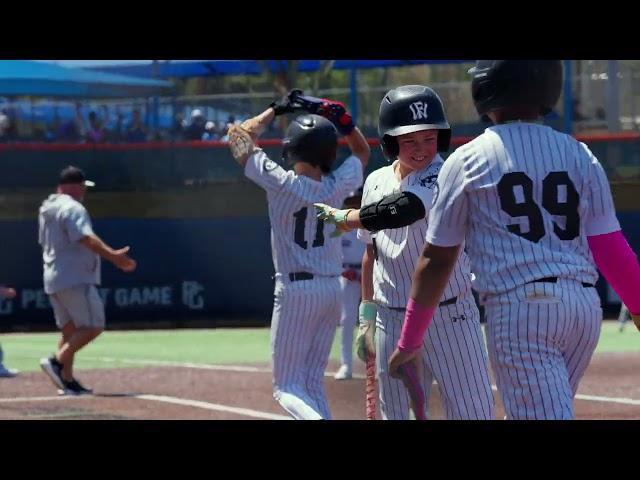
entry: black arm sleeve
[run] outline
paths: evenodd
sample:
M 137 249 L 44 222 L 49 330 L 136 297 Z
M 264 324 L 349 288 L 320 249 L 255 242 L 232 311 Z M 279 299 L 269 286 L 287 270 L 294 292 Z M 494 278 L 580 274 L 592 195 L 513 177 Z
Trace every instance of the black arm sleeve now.
M 365 206 L 360 209 L 360 221 L 364 228 L 369 231 L 376 231 L 388 229 L 404 227 L 413 223 L 420 219 L 425 217 L 426 211 L 422 201 L 418 196 L 410 192 L 399 192 L 386 196 L 379 201 Z

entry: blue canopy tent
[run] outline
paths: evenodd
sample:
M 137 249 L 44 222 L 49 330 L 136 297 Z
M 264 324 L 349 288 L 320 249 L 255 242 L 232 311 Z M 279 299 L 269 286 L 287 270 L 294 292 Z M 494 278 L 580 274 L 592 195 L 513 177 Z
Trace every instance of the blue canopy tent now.
M 176 60 L 170 60 L 140 65 L 121 65 L 93 67 L 92 70 L 136 76 L 142 78 L 179 78 L 221 75 L 258 75 L 264 73 L 265 66 L 272 72 L 282 71 L 287 68 L 286 60 L 267 60 L 263 61 L 251 60 L 194 60 L 190 61 Z M 474 60 L 335 60 L 332 69 L 359 69 L 429 64 L 469 63 Z M 299 60 L 298 71 L 303 72 L 310 72 L 317 71 L 321 66 L 321 60 Z
M 145 65 L 122 65 L 99 67 L 93 69 L 98 71 L 132 75 L 144 78 L 180 78 L 219 75 L 258 75 L 264 73 L 265 64 L 273 73 L 287 68 L 286 60 L 267 60 L 263 61 L 251 60 L 169 60 L 151 62 Z M 441 60 L 335 60 L 332 69 L 351 69 L 351 108 L 354 119 L 357 115 L 357 70 L 366 68 L 393 67 L 424 64 L 438 64 L 469 63 L 475 60 Z M 573 129 L 572 109 L 573 97 L 571 85 L 571 76 L 572 68 L 571 61 L 564 60 L 565 80 L 563 88 L 564 96 L 564 120 L 563 125 L 565 133 L 572 133 Z M 310 72 L 317 71 L 321 66 L 321 60 L 300 60 L 298 66 L 299 72 Z
M 173 84 L 169 81 L 145 78 L 139 78 L 117 74 L 74 68 L 69 68 L 47 63 L 25 60 L 0 60 L 0 96 L 9 97 L 16 97 L 25 96 L 34 97 L 86 99 L 129 98 L 140 97 L 153 98 L 153 111 L 151 120 L 154 126 L 158 126 L 158 109 L 157 95 L 174 94 Z
M 274 73 L 285 71 L 288 67 L 288 60 L 193 60 L 189 61 L 177 60 L 157 61 L 144 65 L 121 65 L 97 67 L 92 68 L 97 71 L 131 75 L 143 78 L 183 78 L 222 75 L 259 75 L 264 73 L 265 67 Z M 358 111 L 357 98 L 357 70 L 361 69 L 427 64 L 443 64 L 473 62 L 472 60 L 335 60 L 332 69 L 351 71 L 350 83 L 351 95 L 350 107 L 353 118 L 357 118 Z M 298 72 L 313 72 L 319 70 L 322 65 L 322 60 L 299 60 L 298 67 Z
M 19 96 L 32 96 L 56 98 L 64 97 L 77 98 L 116 98 L 149 97 L 156 95 L 172 93 L 173 84 L 168 81 L 144 78 L 138 78 L 116 74 L 73 68 L 62 67 L 58 65 L 25 60 L 1 60 L 0 65 L 0 96 L 14 97 Z

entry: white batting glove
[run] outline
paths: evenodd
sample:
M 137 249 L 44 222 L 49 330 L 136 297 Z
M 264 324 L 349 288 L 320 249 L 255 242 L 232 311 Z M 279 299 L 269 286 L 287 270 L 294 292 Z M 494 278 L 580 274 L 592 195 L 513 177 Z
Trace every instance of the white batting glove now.
M 375 334 L 376 326 L 377 306 L 374 302 L 368 301 L 363 301 L 359 307 L 359 330 L 356 339 L 357 356 L 365 363 L 369 354 L 374 355 L 376 351 L 375 346 Z
M 322 203 L 314 203 L 317 218 L 327 223 L 332 223 L 336 225 L 336 230 L 330 234 L 330 237 L 337 237 L 351 230 L 346 224 L 348 213 L 354 209 L 341 210 Z

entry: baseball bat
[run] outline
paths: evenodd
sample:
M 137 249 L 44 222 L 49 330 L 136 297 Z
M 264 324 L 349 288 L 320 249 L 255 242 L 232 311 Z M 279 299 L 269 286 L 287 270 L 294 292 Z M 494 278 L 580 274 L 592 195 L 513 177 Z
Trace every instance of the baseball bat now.
M 366 416 L 367 420 L 376 420 L 376 375 L 375 354 L 368 354 L 366 362 Z

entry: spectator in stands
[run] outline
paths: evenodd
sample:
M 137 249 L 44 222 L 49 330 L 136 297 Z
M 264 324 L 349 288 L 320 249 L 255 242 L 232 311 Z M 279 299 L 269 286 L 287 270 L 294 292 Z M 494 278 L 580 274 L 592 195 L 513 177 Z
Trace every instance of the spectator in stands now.
M 10 107 L 2 109 L 1 113 L 4 119 L 4 125 L 2 129 L 1 139 L 0 141 L 7 142 L 16 141 L 18 138 L 17 129 L 16 114 L 14 109 Z
M 205 132 L 206 119 L 204 115 L 200 109 L 194 109 L 191 114 L 190 122 L 185 131 L 184 134 L 186 140 L 201 140 L 203 135 Z
M 110 124 L 111 120 L 111 116 L 108 108 L 105 104 L 100 107 L 100 112 L 99 119 L 101 123 L 106 132 L 111 126 Z
M 61 126 L 61 121 L 56 108 L 54 108 L 53 118 L 51 124 L 47 125 L 45 131 L 45 142 L 54 142 L 57 140 L 57 136 L 60 130 Z
M 108 141 L 115 143 L 121 143 L 124 139 L 124 115 L 120 112 L 118 107 L 116 107 L 116 120 L 113 127 L 107 130 L 107 135 Z
M 588 120 L 588 117 L 583 114 L 581 110 L 580 104 L 580 100 L 576 98 L 576 99 L 573 100 L 573 120 L 576 121 Z
M 3 143 L 7 141 L 6 133 L 8 130 L 10 123 L 9 117 L 4 113 L 0 113 L 0 143 Z
M 179 112 L 175 114 L 171 131 L 171 138 L 175 141 L 180 141 L 184 140 L 184 135 L 186 124 L 183 114 Z
M 205 131 L 202 137 L 202 141 L 214 141 L 219 140 L 220 136 L 218 134 L 216 123 L 212 121 L 208 121 L 205 125 Z
M 135 143 L 146 142 L 146 130 L 142 123 L 139 109 L 134 109 L 133 112 L 132 120 L 127 128 L 127 132 L 126 137 L 127 141 L 131 143 Z
M 76 113 L 75 117 L 64 122 L 60 126 L 56 136 L 58 141 L 63 142 L 79 142 L 83 135 L 83 122 L 80 109 L 81 107 L 78 102 L 76 105 Z
M 116 130 L 118 121 L 118 115 L 114 121 L 107 105 L 102 105 L 100 108 L 100 114 L 98 118 L 102 128 L 104 135 L 105 142 L 115 142 L 119 141 Z M 122 126 L 120 123 L 120 127 Z
M 595 119 L 602 121 L 606 121 L 606 112 L 604 108 L 600 106 L 595 111 Z
M 95 111 L 91 111 L 89 114 L 89 125 L 87 130 L 86 139 L 87 143 L 103 143 L 106 139 L 106 135 L 103 123 L 99 120 Z

